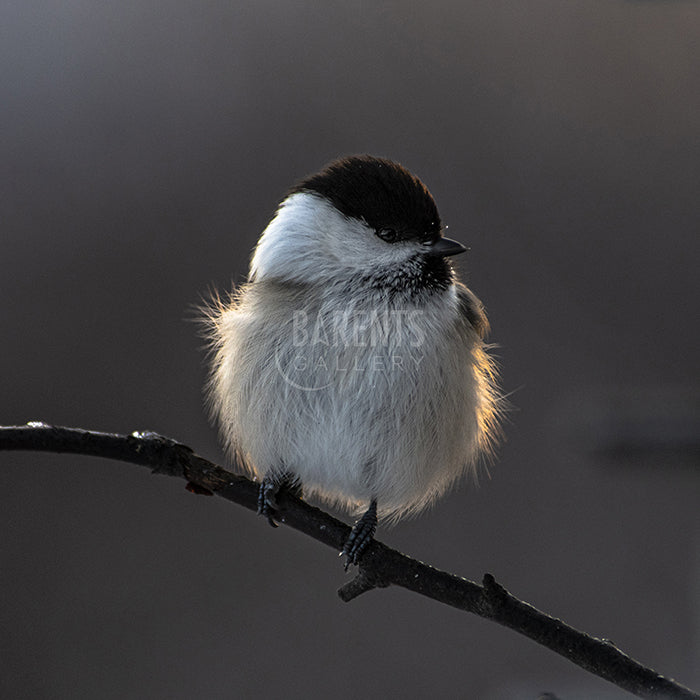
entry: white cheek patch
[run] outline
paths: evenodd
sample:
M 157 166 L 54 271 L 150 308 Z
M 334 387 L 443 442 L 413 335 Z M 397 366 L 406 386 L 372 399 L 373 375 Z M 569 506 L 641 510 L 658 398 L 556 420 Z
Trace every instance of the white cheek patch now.
M 343 216 L 326 198 L 310 193 L 295 193 L 282 202 L 275 216 L 263 233 L 257 245 L 251 264 L 250 279 L 278 278 L 309 283 L 340 279 L 382 267 L 400 264 L 420 251 L 420 246 L 413 242 L 401 242 L 389 244 L 381 240 L 365 222 Z
M 250 279 L 258 279 L 280 277 L 288 278 L 296 265 L 303 262 L 314 250 L 318 245 L 319 230 L 318 225 L 321 211 L 320 200 L 304 194 L 295 194 L 283 201 L 274 217 L 260 237 L 251 262 Z

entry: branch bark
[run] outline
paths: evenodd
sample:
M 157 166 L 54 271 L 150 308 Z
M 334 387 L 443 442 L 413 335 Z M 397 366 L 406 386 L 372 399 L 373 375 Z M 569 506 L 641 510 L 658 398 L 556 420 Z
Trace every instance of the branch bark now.
M 700 700 L 700 695 L 644 666 L 625 654 L 608 640 L 591 637 L 515 598 L 488 573 L 484 575 L 482 585 L 439 570 L 374 541 L 364 554 L 356 577 L 337 591 L 345 602 L 375 588 L 397 585 L 464 611 L 470 612 L 508 627 L 559 654 L 586 670 L 641 698 L 690 699 Z M 197 455 L 186 445 L 151 432 L 136 432 L 124 435 L 53 426 L 34 421 L 24 426 L 0 426 L 0 450 L 24 450 L 91 455 L 147 466 L 155 473 L 186 479 L 190 490 L 196 493 L 211 493 L 256 511 L 258 484 L 242 476 L 234 474 Z M 279 521 L 340 552 L 350 532 L 349 525 L 283 491 L 277 498 L 279 506 Z

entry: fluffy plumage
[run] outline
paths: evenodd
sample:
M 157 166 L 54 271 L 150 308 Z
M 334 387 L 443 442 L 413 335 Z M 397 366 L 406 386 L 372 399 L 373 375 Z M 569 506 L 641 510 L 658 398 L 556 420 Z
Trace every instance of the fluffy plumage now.
M 380 516 L 390 521 L 419 512 L 448 490 L 463 475 L 474 472 L 477 458 L 491 449 L 497 430 L 500 400 L 493 363 L 483 339 L 488 326 L 482 305 L 469 289 L 457 281 L 450 262 L 433 247 L 441 240 L 441 224 L 433 199 L 417 178 L 395 163 L 366 156 L 339 161 L 293 188 L 260 238 L 252 260 L 249 279 L 228 301 L 211 308 L 208 327 L 214 356 L 207 396 L 227 446 L 257 479 L 291 472 L 302 484 L 305 492 L 356 512 L 376 500 Z

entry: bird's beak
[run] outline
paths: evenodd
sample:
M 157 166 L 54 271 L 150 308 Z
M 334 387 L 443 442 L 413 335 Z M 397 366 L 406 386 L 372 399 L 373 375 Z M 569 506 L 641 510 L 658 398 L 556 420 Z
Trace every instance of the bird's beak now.
M 468 249 L 460 243 L 454 240 L 446 238 L 439 238 L 429 249 L 429 254 L 443 257 L 456 255 L 464 252 Z

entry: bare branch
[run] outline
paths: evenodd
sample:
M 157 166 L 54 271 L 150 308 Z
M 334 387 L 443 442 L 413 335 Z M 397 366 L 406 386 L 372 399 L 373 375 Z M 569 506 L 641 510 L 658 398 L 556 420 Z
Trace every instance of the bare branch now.
M 340 589 L 339 595 L 346 602 L 374 588 L 398 585 L 456 608 L 476 614 L 510 628 L 565 657 L 582 668 L 642 698 L 691 699 L 700 700 L 700 695 L 640 664 L 622 652 L 610 642 L 589 636 L 515 598 L 488 573 L 484 576 L 482 585 L 433 568 L 374 541 L 364 555 L 356 577 Z M 0 427 L 0 450 L 26 450 L 81 454 L 114 459 L 150 467 L 154 473 L 187 479 L 189 489 L 196 493 L 212 493 L 256 511 L 258 485 L 244 477 L 233 474 L 197 455 L 188 446 L 151 432 L 139 432 L 123 435 L 52 426 L 42 423 L 30 423 L 25 426 Z M 351 528 L 330 515 L 283 491 L 278 497 L 279 521 L 340 552 Z

